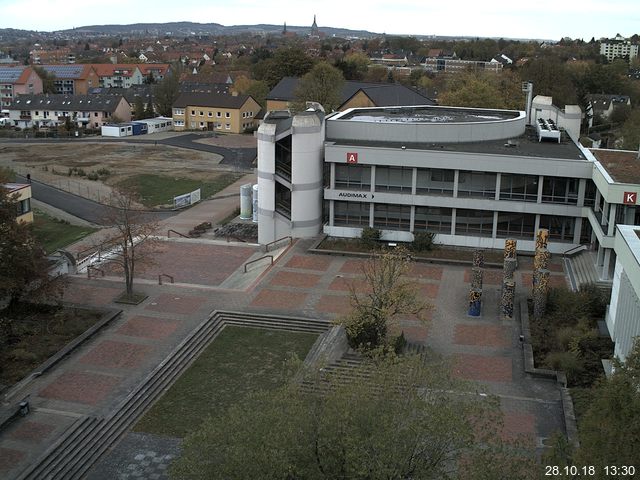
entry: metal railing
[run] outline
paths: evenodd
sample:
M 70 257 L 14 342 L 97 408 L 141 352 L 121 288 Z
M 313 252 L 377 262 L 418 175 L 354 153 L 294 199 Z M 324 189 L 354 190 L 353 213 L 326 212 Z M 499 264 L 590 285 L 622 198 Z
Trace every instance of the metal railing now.
M 167 238 L 170 238 L 170 233 L 172 232 L 180 236 L 180 237 L 187 238 L 192 238 L 187 235 L 185 235 L 175 230 L 171 229 L 169 229 L 167 234 Z
M 584 244 L 582 244 L 567 250 L 562 253 L 562 256 L 564 260 L 566 257 L 575 253 L 582 250 L 588 250 L 588 245 Z
M 266 244 L 265 247 L 265 252 L 266 254 L 269 250 L 269 247 L 278 243 L 284 240 L 289 240 L 289 245 L 291 245 L 293 241 L 292 236 L 286 236 L 281 238 L 280 238 Z
M 160 285 L 164 284 L 162 283 L 162 279 L 163 277 L 167 277 L 170 281 L 170 283 L 174 284 L 174 277 L 170 275 L 162 273 L 158 275 L 158 284 Z
M 91 272 L 94 271 L 100 272 L 101 276 L 103 277 L 106 275 L 105 274 L 104 270 L 94 266 L 90 265 L 87 268 L 87 278 L 90 279 L 92 278 Z
M 247 266 L 251 264 L 255 263 L 266 258 L 269 258 L 270 260 L 270 265 L 273 265 L 274 259 L 273 255 L 267 255 L 263 256 L 248 262 L 244 264 L 244 273 L 247 273 Z

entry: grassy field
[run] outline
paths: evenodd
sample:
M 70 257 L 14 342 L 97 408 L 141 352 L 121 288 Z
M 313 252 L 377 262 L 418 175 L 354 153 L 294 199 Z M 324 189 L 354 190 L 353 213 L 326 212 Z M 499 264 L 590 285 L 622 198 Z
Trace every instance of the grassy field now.
M 311 334 L 295 333 L 228 326 L 199 357 L 140 421 L 133 429 L 137 431 L 177 437 L 182 437 L 199 426 L 205 417 L 222 412 L 249 393 L 254 391 L 273 388 L 280 385 L 283 379 L 283 363 L 292 352 L 303 360 L 318 336 Z
M 90 227 L 72 225 L 67 222 L 56 219 L 39 210 L 35 210 L 34 215 L 33 232 L 36 238 L 48 254 L 67 246 L 98 230 Z
M 189 193 L 201 187 L 201 198 L 205 199 L 220 191 L 237 180 L 241 176 L 230 173 L 223 173 L 218 176 L 208 180 L 199 180 L 150 174 L 142 174 L 134 175 L 118 183 L 119 187 L 135 190 L 140 195 L 142 204 L 150 208 L 162 205 L 173 205 L 173 197 Z

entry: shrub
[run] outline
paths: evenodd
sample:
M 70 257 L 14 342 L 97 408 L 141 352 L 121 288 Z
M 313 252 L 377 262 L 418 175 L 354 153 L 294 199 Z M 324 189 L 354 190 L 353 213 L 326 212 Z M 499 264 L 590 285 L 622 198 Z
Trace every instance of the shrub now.
M 565 372 L 569 383 L 574 384 L 576 380 L 584 371 L 584 361 L 577 354 L 570 352 L 553 352 L 548 354 L 545 361 L 546 365 L 553 369 Z
M 37 360 L 38 356 L 34 353 L 28 350 L 20 348 L 13 350 L 10 354 L 11 360 L 28 362 Z
M 403 332 L 401 332 L 401 334 L 397 336 L 393 339 L 393 349 L 396 354 L 401 354 L 404 350 L 406 346 L 407 342 Z
M 361 240 L 364 245 L 370 248 L 374 248 L 377 244 L 381 237 L 381 230 L 370 227 L 365 227 L 362 231 L 361 236 Z
M 103 167 L 103 168 L 98 169 L 96 173 L 100 176 L 101 176 L 105 177 L 111 175 L 111 173 L 109 169 Z
M 355 312 L 346 317 L 343 322 L 350 347 L 357 349 L 369 349 L 374 348 L 382 344 L 386 338 L 387 328 L 386 322 L 378 321 L 373 317 Z
M 415 252 L 424 252 L 432 250 L 433 244 L 434 234 L 430 232 L 418 232 L 414 234 L 414 239 L 411 245 L 411 250 Z
M 97 181 L 99 178 L 98 174 L 94 172 L 92 172 L 87 175 L 87 179 L 95 181 Z

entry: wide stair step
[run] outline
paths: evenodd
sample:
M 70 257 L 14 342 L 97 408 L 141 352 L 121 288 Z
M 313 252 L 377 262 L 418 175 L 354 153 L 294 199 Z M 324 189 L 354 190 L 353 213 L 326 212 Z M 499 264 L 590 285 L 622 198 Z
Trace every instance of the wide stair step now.
M 217 311 L 210 318 L 203 322 L 170 353 L 119 405 L 112 414 L 104 418 L 86 417 L 76 422 L 62 438 L 41 455 L 37 461 L 20 474 L 18 480 L 80 480 L 107 450 L 108 451 L 195 360 L 199 355 L 218 335 L 228 325 L 296 332 L 321 333 L 329 329 L 331 323 L 323 320 Z

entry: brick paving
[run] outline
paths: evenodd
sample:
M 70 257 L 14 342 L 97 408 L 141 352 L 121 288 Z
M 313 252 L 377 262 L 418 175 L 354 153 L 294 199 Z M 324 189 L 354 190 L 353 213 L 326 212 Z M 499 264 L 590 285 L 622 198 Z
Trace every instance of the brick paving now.
M 7 472 L 15 468 L 21 461 L 25 456 L 25 452 L 9 448 L 0 447 L 0 473 Z
M 79 359 L 80 363 L 114 369 L 121 368 L 133 368 L 139 366 L 152 349 L 152 347 L 145 345 L 140 345 L 129 343 L 106 340 L 96 346 L 86 354 Z
M 501 433 L 502 438 L 506 440 L 516 440 L 533 441 L 536 435 L 535 419 L 535 415 L 530 413 L 514 412 L 507 411 L 503 413 L 503 425 Z
M 318 255 L 295 255 L 284 265 L 289 268 L 322 271 L 326 271 L 333 260 L 330 256 Z
M 120 382 L 119 378 L 112 376 L 94 373 L 67 371 L 38 393 L 39 396 L 54 399 L 91 405 L 96 405 L 107 397 L 113 390 L 116 385 Z
M 503 281 L 503 271 L 496 269 L 484 269 L 483 276 L 483 284 L 492 285 L 501 285 Z M 470 283 L 471 279 L 471 269 L 466 269 L 464 273 L 464 283 Z
M 127 336 L 148 338 L 157 340 L 165 338 L 169 336 L 175 331 L 179 324 L 179 322 L 156 317 L 138 315 L 132 317 L 115 332 L 118 334 Z
M 149 301 L 145 309 L 159 312 L 186 315 L 190 315 L 195 313 L 206 303 L 207 299 L 206 297 L 198 297 L 186 295 L 164 293 Z
M 454 343 L 460 345 L 474 345 L 496 347 L 508 347 L 510 343 L 509 334 L 509 328 L 496 325 L 471 325 L 459 324 L 455 326 Z
M 322 277 L 321 275 L 280 270 L 270 280 L 271 285 L 296 287 L 303 288 L 308 288 L 315 287 Z
M 553 288 L 568 288 L 569 285 L 565 276 L 558 274 L 551 274 L 549 277 L 549 286 Z M 522 279 L 522 285 L 526 288 L 532 289 L 533 273 L 526 273 L 521 273 Z
M 508 382 L 512 381 L 512 361 L 510 357 L 463 354 L 458 353 L 454 355 L 454 365 L 453 369 L 454 375 L 462 379 L 478 381 L 499 382 Z
M 315 307 L 316 311 L 323 313 L 331 313 L 341 315 L 348 313 L 351 309 L 350 295 L 322 295 L 320 298 Z
M 21 422 L 16 428 L 9 432 L 8 437 L 13 440 L 28 442 L 38 442 L 50 436 L 56 428 L 54 425 L 37 422 L 25 419 L 25 421 Z
M 106 306 L 112 303 L 114 299 L 122 293 L 124 289 L 124 283 L 108 285 L 99 284 L 87 280 L 86 285 L 75 285 L 73 289 L 66 288 L 63 298 L 63 301 L 83 305 L 102 306 Z
M 442 279 L 443 271 L 443 267 L 438 267 L 425 264 L 421 263 L 414 263 L 411 267 L 409 272 L 409 276 L 418 278 L 423 279 L 438 280 L 438 281 Z
M 439 284 L 430 283 L 428 284 L 417 284 L 417 290 L 418 294 L 426 297 L 431 299 L 435 299 L 438 295 L 439 289 Z
M 347 259 L 343 264 L 340 269 L 340 273 L 357 274 L 363 274 L 363 268 L 365 264 L 366 260 L 364 259 Z
M 295 292 L 288 290 L 262 289 L 250 304 L 253 307 L 260 307 L 268 309 L 283 310 L 293 310 L 298 311 L 302 309 L 307 297 L 307 293 Z
M 353 287 L 357 293 L 367 293 L 371 291 L 370 285 L 366 283 L 363 277 L 337 277 L 329 284 L 329 290 L 334 291 L 347 292 L 351 292 L 350 288 Z

